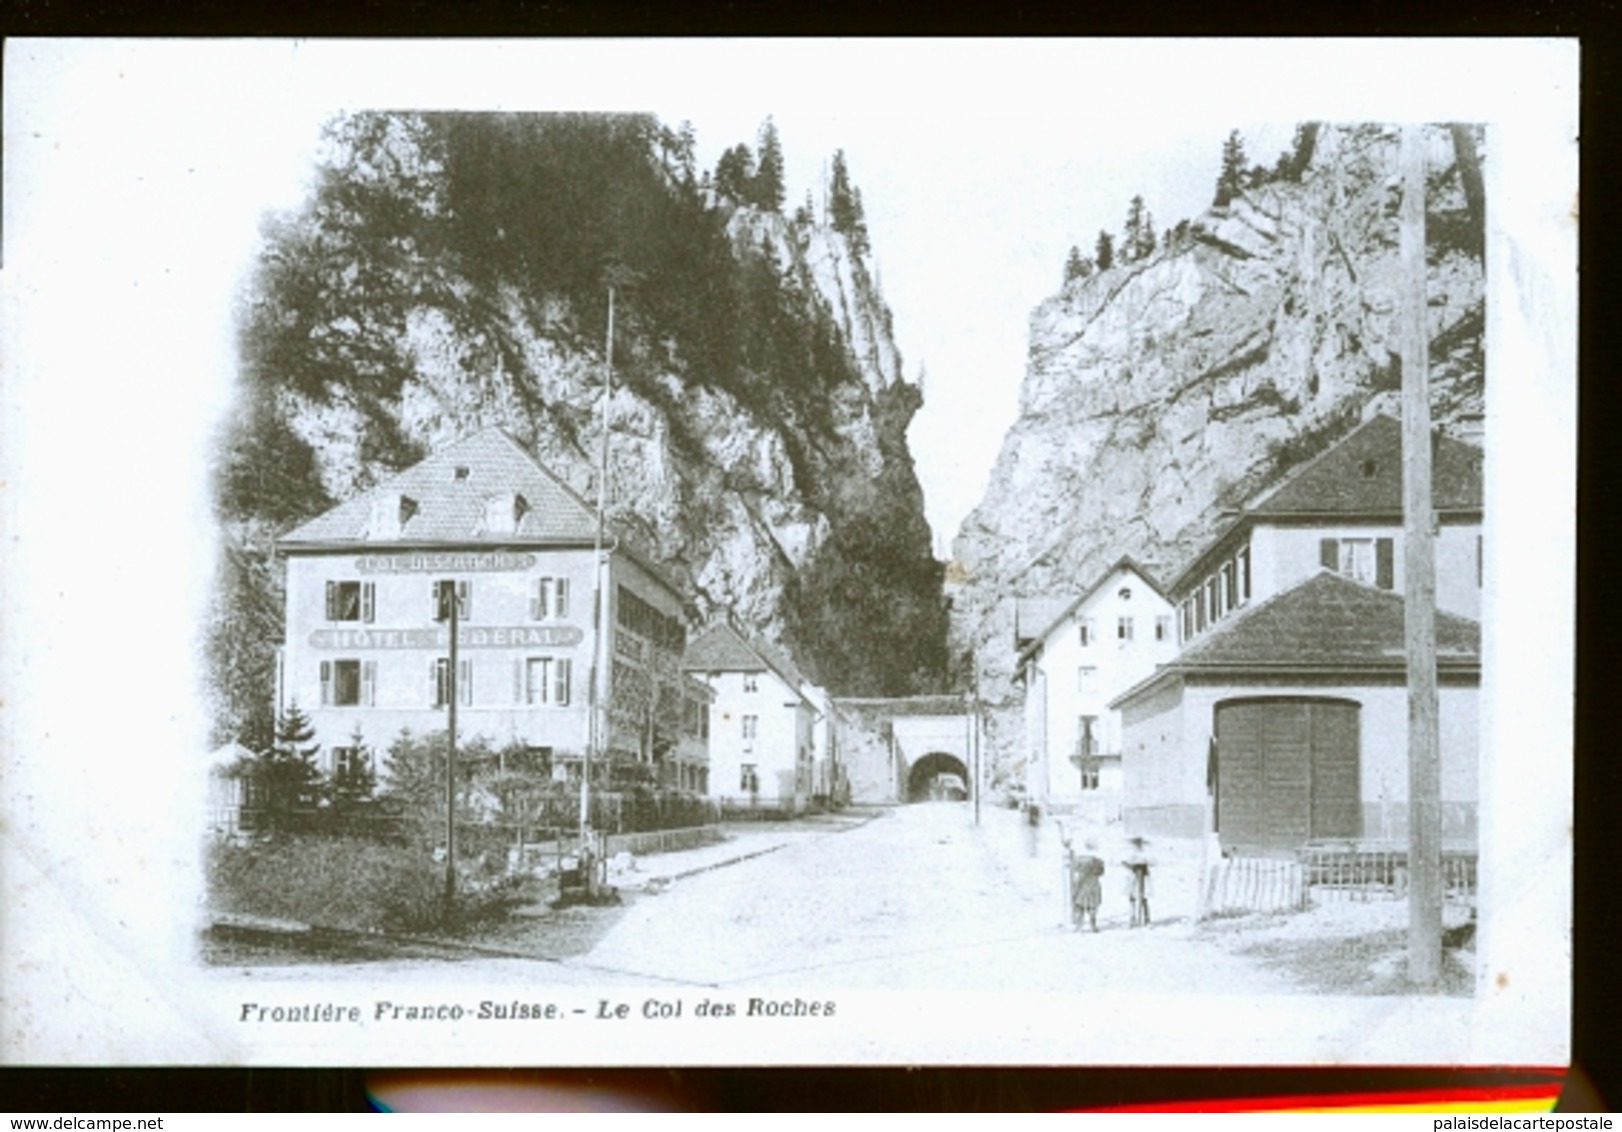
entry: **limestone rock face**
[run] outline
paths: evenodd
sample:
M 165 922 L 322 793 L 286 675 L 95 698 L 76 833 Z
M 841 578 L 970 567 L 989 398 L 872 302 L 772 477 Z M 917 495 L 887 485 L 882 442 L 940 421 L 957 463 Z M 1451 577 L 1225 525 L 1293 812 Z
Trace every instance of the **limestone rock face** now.
M 865 512 L 898 510 L 908 518 L 897 538 L 926 558 L 930 540 L 904 431 L 922 398 L 904 380 L 886 306 L 842 234 L 823 228 L 797 228 L 777 215 L 739 207 L 729 220 L 728 233 L 743 255 L 768 250 L 809 316 L 826 319 L 846 358 L 844 379 L 827 387 L 821 420 L 792 419 L 743 403 L 728 390 L 693 382 L 674 367 L 647 369 L 659 346 L 619 330 L 609 420 L 608 513 L 615 528 L 637 539 L 693 596 L 702 616 L 725 608 L 774 639 L 789 637 L 784 592 L 836 523 Z M 601 436 L 601 395 L 608 368 L 603 342 L 559 330 L 573 321 L 568 306 L 554 296 L 532 296 L 505 287 L 497 298 L 495 333 L 514 345 L 515 364 L 480 365 L 488 322 L 474 335 L 435 307 L 410 311 L 404 349 L 412 376 L 403 386 L 396 416 L 402 436 L 429 450 L 489 424 L 507 427 L 588 500 L 595 500 Z M 292 426 L 319 453 L 326 491 L 339 500 L 365 487 L 382 471 L 364 457 L 362 416 L 347 405 L 326 405 L 285 395 Z M 637 378 L 626 378 L 634 358 Z
M 1238 505 L 1301 457 L 1354 425 L 1372 400 L 1395 403 L 1399 383 L 1398 131 L 1380 126 L 1323 127 L 1298 178 L 1279 176 L 1190 222 L 1153 254 L 1071 282 L 1033 311 L 1019 418 L 1005 438 L 986 495 L 958 533 L 950 575 L 953 656 L 973 648 L 982 696 L 1005 710 L 1013 704 L 1013 605 L 1019 598 L 1076 595 L 1121 554 L 1131 554 L 1169 579 L 1210 537 L 1220 511 Z M 1484 290 L 1479 198 L 1473 208 L 1469 186 L 1480 182 L 1473 135 L 1461 163 L 1454 131 L 1426 130 L 1430 354 L 1434 417 L 1455 436 L 1479 437 L 1483 392 Z M 994 746 L 1007 768 L 1019 747 L 1017 712 L 1002 710 L 992 720 Z
M 282 603 L 275 537 L 438 448 L 483 427 L 502 426 L 589 501 L 597 498 L 606 419 L 608 522 L 662 568 L 702 618 L 723 610 L 790 651 L 801 668 L 836 692 L 896 694 L 943 678 L 946 611 L 906 432 L 922 394 L 904 379 L 887 307 L 849 231 L 726 197 L 693 167 L 690 140 L 647 115 L 454 115 L 362 111 L 333 120 L 309 199 L 295 211 L 265 218 L 263 243 L 241 299 L 241 395 L 221 434 L 216 496 L 229 570 L 222 575 L 207 635 L 217 733 L 264 746 L 272 728 L 275 635 L 259 626 Z M 612 365 L 607 344 L 610 284 L 614 292 Z

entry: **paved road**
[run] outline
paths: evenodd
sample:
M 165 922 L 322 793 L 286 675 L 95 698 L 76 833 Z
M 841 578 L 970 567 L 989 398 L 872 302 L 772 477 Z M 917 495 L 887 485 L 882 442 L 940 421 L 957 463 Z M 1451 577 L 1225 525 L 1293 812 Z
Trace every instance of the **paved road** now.
M 808 983 L 842 989 L 1124 990 L 1249 992 L 1287 989 L 1273 973 L 1198 939 L 1189 920 L 1176 917 L 1145 931 L 1123 927 L 1124 900 L 1108 896 L 1099 934 L 1061 930 L 1056 858 L 1020 860 L 1017 840 L 1009 840 L 1011 814 L 987 813 L 987 828 L 975 829 L 968 805 L 943 803 L 900 807 L 862 826 L 797 839 L 772 853 L 677 881 L 664 891 L 640 896 L 602 940 L 578 962 L 599 971 L 704 986 L 804 987 Z

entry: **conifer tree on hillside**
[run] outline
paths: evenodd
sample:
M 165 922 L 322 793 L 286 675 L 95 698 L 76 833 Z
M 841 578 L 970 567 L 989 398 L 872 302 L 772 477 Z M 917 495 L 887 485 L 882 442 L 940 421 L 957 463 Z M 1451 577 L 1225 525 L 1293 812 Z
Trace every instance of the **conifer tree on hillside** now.
M 784 159 L 779 136 L 772 118 L 768 116 L 761 125 L 757 139 L 758 163 L 752 182 L 752 203 L 763 210 L 780 212 L 784 202 Z
M 1146 208 L 1141 195 L 1135 195 L 1130 202 L 1120 250 L 1123 261 L 1132 262 L 1143 259 L 1155 250 L 1156 242 L 1152 216 Z
M 1220 169 L 1212 205 L 1220 207 L 1228 205 L 1242 190 L 1246 176 L 1247 159 L 1241 134 L 1234 128 L 1223 144 Z
M 1129 262 L 1137 258 L 1137 250 L 1142 238 L 1142 231 L 1144 215 L 1144 207 L 1141 195 L 1134 195 L 1130 202 L 1123 229 L 1120 252 L 1123 261 Z
M 1092 261 L 1082 256 L 1077 246 L 1072 245 L 1065 264 L 1064 281 L 1068 283 L 1078 278 L 1084 278 L 1091 274 L 1093 269 Z
M 847 237 L 853 251 L 859 258 L 865 256 L 869 249 L 868 238 L 860 192 L 850 181 L 843 150 L 834 153 L 829 190 L 828 208 L 831 226 Z
M 1099 271 L 1107 271 L 1114 265 L 1115 251 L 1113 237 L 1107 232 L 1101 230 L 1098 235 L 1095 251 L 1095 260 Z
M 714 187 L 717 192 L 739 203 L 748 203 L 752 201 L 755 170 L 754 158 L 748 146 L 742 142 L 724 151 L 717 161 L 714 174 Z

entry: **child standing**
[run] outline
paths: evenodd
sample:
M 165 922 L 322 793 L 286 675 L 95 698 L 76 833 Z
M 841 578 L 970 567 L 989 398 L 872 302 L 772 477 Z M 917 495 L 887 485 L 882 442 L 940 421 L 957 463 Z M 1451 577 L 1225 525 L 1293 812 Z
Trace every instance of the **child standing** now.
M 1150 923 L 1149 894 L 1150 861 L 1144 851 L 1147 841 L 1141 836 L 1135 836 L 1129 839 L 1133 849 L 1121 863 L 1128 870 L 1127 889 L 1131 910 L 1131 927 L 1146 926 Z

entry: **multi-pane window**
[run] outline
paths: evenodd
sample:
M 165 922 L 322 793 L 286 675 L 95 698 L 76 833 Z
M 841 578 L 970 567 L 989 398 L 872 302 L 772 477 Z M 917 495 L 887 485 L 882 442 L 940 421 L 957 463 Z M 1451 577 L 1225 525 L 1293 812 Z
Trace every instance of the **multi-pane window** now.
M 530 705 L 549 704 L 556 706 L 568 706 L 572 690 L 572 660 L 565 657 L 530 657 L 518 662 L 515 677 L 520 701 Z
M 1133 640 L 1134 634 L 1133 616 L 1120 616 L 1117 620 L 1117 639 L 1126 643 Z
M 370 757 L 364 746 L 341 746 L 332 748 L 332 768 L 334 778 L 340 782 L 352 781 L 365 775 L 370 768 Z
M 328 621 L 349 621 L 372 622 L 375 616 L 375 584 L 370 582 L 348 581 L 328 581 L 326 585 L 325 604 L 325 616 Z
M 530 617 L 535 620 L 559 620 L 567 618 L 569 613 L 570 599 L 569 579 L 565 577 L 553 577 L 547 576 L 536 579 L 535 590 L 530 599 Z
M 1252 591 L 1250 547 L 1246 546 L 1240 549 L 1235 558 L 1234 563 L 1237 582 L 1238 600 L 1236 604 L 1243 604 L 1249 601 Z
M 1157 642 L 1169 640 L 1172 634 L 1172 616 L 1168 614 L 1155 616 L 1154 638 Z
M 759 792 L 759 786 L 758 765 L 753 763 L 745 763 L 740 766 L 740 790 L 746 793 L 755 794 Z
M 447 706 L 451 702 L 452 690 L 450 658 L 440 657 L 430 661 L 430 689 L 432 706 L 438 708 Z M 455 690 L 457 702 L 463 705 L 471 705 L 473 692 L 472 665 L 469 659 L 459 659 L 456 669 Z
M 1096 683 L 1098 670 L 1096 666 L 1080 666 L 1078 670 L 1077 689 L 1081 692 L 1088 692 L 1093 690 Z
M 758 692 L 758 674 L 752 672 L 743 674 L 742 681 L 742 690 L 746 693 L 754 693 Z
M 1084 647 L 1091 645 L 1097 638 L 1097 632 L 1094 620 L 1090 618 L 1079 619 L 1079 644 Z
M 437 580 L 432 583 L 430 608 L 432 619 L 439 621 L 449 621 L 451 614 L 451 599 L 453 594 L 458 603 L 457 616 L 459 620 L 468 620 L 471 616 L 471 581 Z
M 622 585 L 617 589 L 616 624 L 668 651 L 680 653 L 685 649 L 686 637 L 685 627 L 680 619 L 663 613 L 650 603 Z
M 758 736 L 759 716 L 746 714 L 741 717 L 742 738 L 746 749 L 750 747 Z
M 1098 717 L 1090 715 L 1082 715 L 1078 720 L 1077 762 L 1080 772 L 1080 787 L 1084 790 L 1094 790 L 1098 788 L 1098 756 L 1099 750 Z
M 353 659 L 320 661 L 321 704 L 329 706 L 369 706 L 375 703 L 376 662 Z
M 1353 580 L 1387 590 L 1394 588 L 1394 539 L 1387 538 L 1324 538 L 1320 540 L 1320 565 Z

